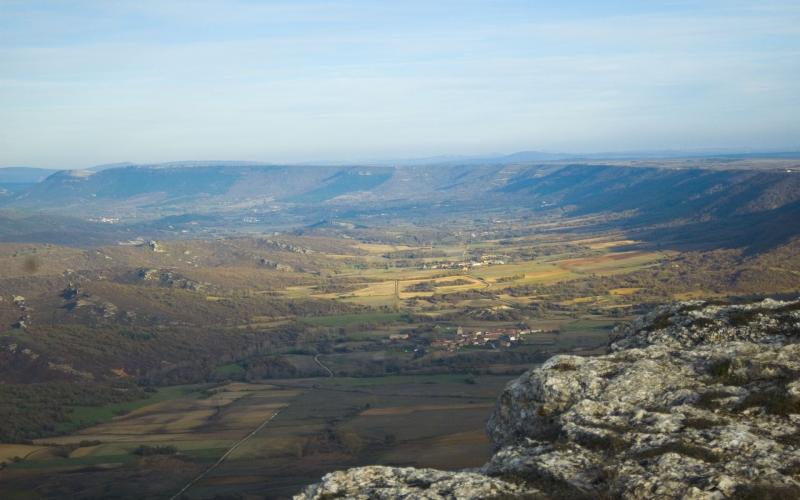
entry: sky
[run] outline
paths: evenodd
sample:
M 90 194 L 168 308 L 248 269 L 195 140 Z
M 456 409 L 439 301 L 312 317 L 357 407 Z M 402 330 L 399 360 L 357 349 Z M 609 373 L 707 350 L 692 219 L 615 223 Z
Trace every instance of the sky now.
M 146 163 L 186 160 L 245 160 L 279 162 L 413 158 L 446 155 L 476 155 L 530 150 L 569 152 L 724 149 L 733 151 L 800 150 L 800 4 L 797 0 L 575 1 L 339 1 L 163 0 L 73 1 L 0 0 L 0 165 L 76 168 L 123 161 Z

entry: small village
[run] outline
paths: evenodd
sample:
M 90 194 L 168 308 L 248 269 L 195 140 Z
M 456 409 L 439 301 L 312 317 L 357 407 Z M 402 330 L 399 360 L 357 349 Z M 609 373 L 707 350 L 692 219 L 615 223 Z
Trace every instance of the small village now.
M 458 327 L 453 339 L 436 339 L 431 342 L 431 347 L 439 347 L 451 352 L 467 346 L 495 349 L 508 348 L 523 341 L 524 337 L 532 334 L 547 333 L 549 332 L 541 329 L 498 328 L 490 330 L 479 330 L 466 333 L 462 327 Z
M 457 261 L 449 261 L 427 262 L 419 265 L 419 269 L 468 269 L 496 265 L 505 265 L 507 257 L 495 255 L 484 255 L 477 259 Z

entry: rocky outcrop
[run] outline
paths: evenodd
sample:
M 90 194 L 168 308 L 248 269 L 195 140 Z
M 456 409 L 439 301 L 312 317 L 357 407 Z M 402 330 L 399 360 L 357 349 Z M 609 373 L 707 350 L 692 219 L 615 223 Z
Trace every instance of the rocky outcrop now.
M 143 282 L 152 283 L 165 288 L 178 288 L 193 291 L 202 291 L 206 288 L 206 284 L 188 278 L 174 271 L 166 269 L 155 269 L 141 268 L 136 271 L 136 279 Z
M 269 250 L 289 252 L 307 255 L 315 252 L 311 249 L 294 245 L 290 243 L 268 239 L 263 239 L 258 241 L 260 247 Z
M 162 253 L 165 251 L 164 250 L 159 243 L 155 240 L 151 240 L 147 242 L 147 246 L 149 247 L 151 251 L 158 253 Z
M 656 344 L 679 348 L 690 348 L 697 345 L 720 344 L 731 342 L 774 343 L 800 342 L 800 302 L 784 302 L 767 299 L 760 302 L 734 305 L 718 304 L 699 301 L 685 302 L 668 306 L 663 306 L 631 323 L 620 328 L 615 332 L 616 336 L 612 341 L 611 350 L 617 351 L 634 347 L 644 347 Z
M 509 384 L 499 398 L 486 429 L 497 450 L 491 460 L 479 471 L 487 477 L 541 491 L 549 498 L 685 498 L 708 499 L 743 498 L 800 498 L 800 302 L 765 301 L 740 305 L 688 302 L 662 307 L 616 331 L 607 355 L 592 357 L 558 355 Z M 359 477 L 363 468 L 342 473 L 352 478 L 344 496 L 357 493 L 368 480 Z M 456 482 L 458 473 L 446 473 Z M 445 497 L 460 498 L 458 492 Z
M 302 493 L 294 497 L 298 499 L 319 500 L 335 498 L 343 498 L 363 500 L 392 499 L 425 499 L 434 500 L 455 498 L 464 499 L 513 498 L 525 496 L 527 498 L 544 498 L 534 489 L 514 484 L 495 478 L 489 478 L 482 474 L 466 472 L 446 472 L 430 469 L 401 468 L 380 466 L 371 466 L 330 473 L 324 476 L 320 483 L 310 486 Z
M 284 272 L 291 272 L 294 270 L 291 266 L 284 264 L 272 261 L 265 258 L 261 258 L 257 260 L 259 265 L 271 269 L 273 269 Z

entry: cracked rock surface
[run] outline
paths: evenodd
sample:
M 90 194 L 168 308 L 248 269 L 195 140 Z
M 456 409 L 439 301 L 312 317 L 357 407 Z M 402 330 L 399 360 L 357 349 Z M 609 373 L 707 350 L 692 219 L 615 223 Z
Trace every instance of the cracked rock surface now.
M 476 473 L 462 472 L 446 472 L 432 469 L 403 468 L 379 466 L 368 466 L 330 473 L 324 476 L 320 483 L 311 486 L 294 498 L 316 500 L 335 498 L 349 498 L 361 500 L 384 499 L 418 499 L 435 500 L 456 498 L 461 499 L 510 498 L 520 497 L 533 498 L 543 498 L 533 489 Z

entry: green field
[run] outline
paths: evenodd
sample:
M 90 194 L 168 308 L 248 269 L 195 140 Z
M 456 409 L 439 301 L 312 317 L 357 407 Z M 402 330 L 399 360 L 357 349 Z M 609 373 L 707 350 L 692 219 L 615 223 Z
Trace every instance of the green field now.
M 349 326 L 372 323 L 372 324 L 389 323 L 400 321 L 404 317 L 404 313 L 393 313 L 370 312 L 362 314 L 350 314 L 326 316 L 320 316 L 303 318 L 304 322 L 316 325 L 334 327 Z
M 478 466 L 489 454 L 489 444 L 482 430 L 496 394 L 509 377 L 477 377 L 467 384 L 465 374 L 432 375 L 274 381 L 269 384 L 229 384 L 213 389 L 210 396 L 198 397 L 198 392 L 187 386 L 166 388 L 147 402 L 137 402 L 127 415 L 107 417 L 112 408 L 104 407 L 85 414 L 104 421 L 69 435 L 48 440 L 37 456 L 9 465 L 0 484 L 23 489 L 31 481 L 43 481 L 46 488 L 66 488 L 86 492 L 91 487 L 78 485 L 74 472 L 92 467 L 92 484 L 111 481 L 136 471 L 152 478 L 151 498 L 166 497 L 222 455 L 233 443 L 248 434 L 273 413 L 279 413 L 263 430 L 239 447 L 225 463 L 189 492 L 187 498 L 203 498 L 235 491 L 255 491 L 278 496 L 296 491 L 311 479 L 345 464 L 382 463 L 442 467 Z M 131 454 L 141 444 L 177 447 L 178 454 L 148 459 Z M 100 443 L 74 449 L 67 458 L 46 453 L 55 445 L 64 446 L 89 439 Z M 461 457 L 453 462 L 446 457 Z
M 148 406 L 159 402 L 177 398 L 190 396 L 199 397 L 200 386 L 176 386 L 158 389 L 147 397 L 139 400 L 96 407 L 88 406 L 76 406 L 70 407 L 69 420 L 56 427 L 59 433 L 67 434 L 76 430 L 109 421 L 118 416 L 126 414 L 134 410 Z

